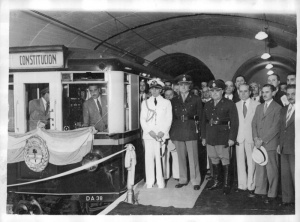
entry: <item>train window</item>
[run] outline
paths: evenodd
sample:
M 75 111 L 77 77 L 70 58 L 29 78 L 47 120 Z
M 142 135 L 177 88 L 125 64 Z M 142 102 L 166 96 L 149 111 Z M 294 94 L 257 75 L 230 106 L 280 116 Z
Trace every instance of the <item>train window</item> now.
M 15 132 L 14 121 L 15 123 L 14 114 L 14 87 L 13 85 L 9 85 L 8 94 L 8 103 L 9 107 L 8 118 L 8 132 Z
M 108 132 L 108 122 L 107 113 L 108 109 L 107 100 L 107 84 L 105 83 L 97 84 L 90 87 L 90 83 L 79 83 L 77 84 L 63 84 L 63 122 L 64 130 L 72 130 L 78 128 L 89 126 L 94 126 L 100 132 Z M 95 99 L 99 95 L 100 101 L 99 99 L 100 110 L 98 106 Z
M 25 84 L 25 110 L 27 111 L 26 115 L 27 123 L 27 127 L 28 131 L 30 131 L 36 129 L 39 121 L 44 124 L 46 129 L 50 129 L 50 103 L 49 101 L 50 97 L 49 84 L 47 83 L 40 83 L 38 84 Z

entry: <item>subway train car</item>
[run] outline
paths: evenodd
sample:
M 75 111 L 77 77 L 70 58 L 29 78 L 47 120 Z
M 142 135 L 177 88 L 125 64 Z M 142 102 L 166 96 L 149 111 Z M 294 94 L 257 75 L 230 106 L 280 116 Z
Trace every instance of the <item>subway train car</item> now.
M 19 155 L 9 156 L 12 152 L 8 152 L 7 181 L 8 205 L 12 206 L 12 212 L 18 214 L 41 214 L 91 214 L 98 212 L 121 195 L 126 192 L 127 176 L 127 171 L 124 166 L 125 152 L 121 153 L 95 167 L 64 176 L 35 183 L 36 180 L 52 177 L 79 167 L 86 163 L 103 158 L 121 151 L 126 144 L 132 144 L 135 148 L 137 163 L 135 172 L 135 183 L 144 178 L 144 160 L 139 121 L 139 82 L 141 78 L 154 78 L 171 79 L 168 75 L 133 62 L 118 58 L 102 58 L 97 52 L 80 49 L 70 48 L 60 45 L 52 46 L 16 47 L 10 48 L 9 81 L 9 118 L 8 129 L 10 138 L 17 139 L 21 136 L 32 135 L 30 130 L 29 101 L 40 98 L 40 92 L 45 88 L 49 88 L 50 102 L 49 130 L 42 131 L 54 133 L 58 141 L 51 141 L 56 149 L 56 159 L 61 158 L 59 164 L 51 163 L 51 151 L 46 152 L 50 145 L 39 137 L 32 136 L 27 139 L 25 148 Z M 83 102 L 90 97 L 88 86 L 95 83 L 101 87 L 101 93 L 107 104 L 103 104 L 103 115 L 106 119 L 105 129 L 92 135 L 92 144 L 91 149 L 83 152 L 77 150 L 66 156 L 67 151 L 74 149 L 73 145 L 76 138 L 72 141 L 67 140 L 67 132 L 82 132 L 83 128 Z M 35 162 L 40 158 L 48 162 L 42 167 Z M 64 140 L 68 141 L 67 145 L 57 144 Z M 69 163 L 69 159 L 75 156 L 76 161 Z M 42 148 L 49 157 L 37 157 L 44 154 Z M 17 185 L 25 182 L 34 182 L 26 185 Z M 28 150 L 29 142 L 33 144 Z M 62 159 L 58 154 L 65 155 Z

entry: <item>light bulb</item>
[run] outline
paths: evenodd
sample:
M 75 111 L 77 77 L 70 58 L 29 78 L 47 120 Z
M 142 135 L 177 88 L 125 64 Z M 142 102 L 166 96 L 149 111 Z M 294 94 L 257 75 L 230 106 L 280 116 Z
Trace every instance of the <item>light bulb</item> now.
M 271 57 L 272 56 L 268 53 L 264 53 L 261 57 L 263 59 L 267 59 Z
M 255 38 L 259 40 L 263 40 L 267 38 L 268 36 L 268 34 L 266 33 L 267 32 L 262 31 L 258 32 L 255 36 Z
M 272 70 L 270 70 L 266 73 L 269 75 L 273 74 L 275 72 Z
M 265 68 L 268 69 L 274 68 L 272 67 L 274 66 L 270 63 L 268 64 L 267 64 Z

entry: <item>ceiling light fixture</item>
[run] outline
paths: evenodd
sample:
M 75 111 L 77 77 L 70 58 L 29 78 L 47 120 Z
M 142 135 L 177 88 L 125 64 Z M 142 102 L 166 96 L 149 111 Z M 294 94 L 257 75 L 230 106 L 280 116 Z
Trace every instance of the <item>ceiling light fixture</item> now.
M 267 37 L 268 39 L 268 34 L 266 32 L 262 31 L 259 32 L 255 35 L 255 39 L 262 40 L 266 39 Z M 266 27 L 265 29 L 267 29 Z
M 269 75 L 271 75 L 275 72 L 273 70 L 269 70 L 267 73 Z
M 263 59 L 267 59 L 271 57 L 272 56 L 268 53 L 264 53 L 261 57 Z
M 267 64 L 265 68 L 268 69 L 274 68 L 272 67 L 274 66 L 270 63 L 268 64 Z

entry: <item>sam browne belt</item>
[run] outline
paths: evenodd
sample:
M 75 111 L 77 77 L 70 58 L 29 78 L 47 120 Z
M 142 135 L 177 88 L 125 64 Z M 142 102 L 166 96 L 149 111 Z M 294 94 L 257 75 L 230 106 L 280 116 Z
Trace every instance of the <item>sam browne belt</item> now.
M 183 122 L 187 121 L 188 120 L 197 120 L 195 119 L 199 116 L 190 116 L 186 115 L 182 115 L 180 116 L 174 116 L 174 119 L 178 119 L 182 121 Z
M 209 119 L 211 120 L 207 120 L 207 124 L 208 122 L 211 126 L 214 125 L 229 125 L 230 121 L 225 121 L 217 120 Z

